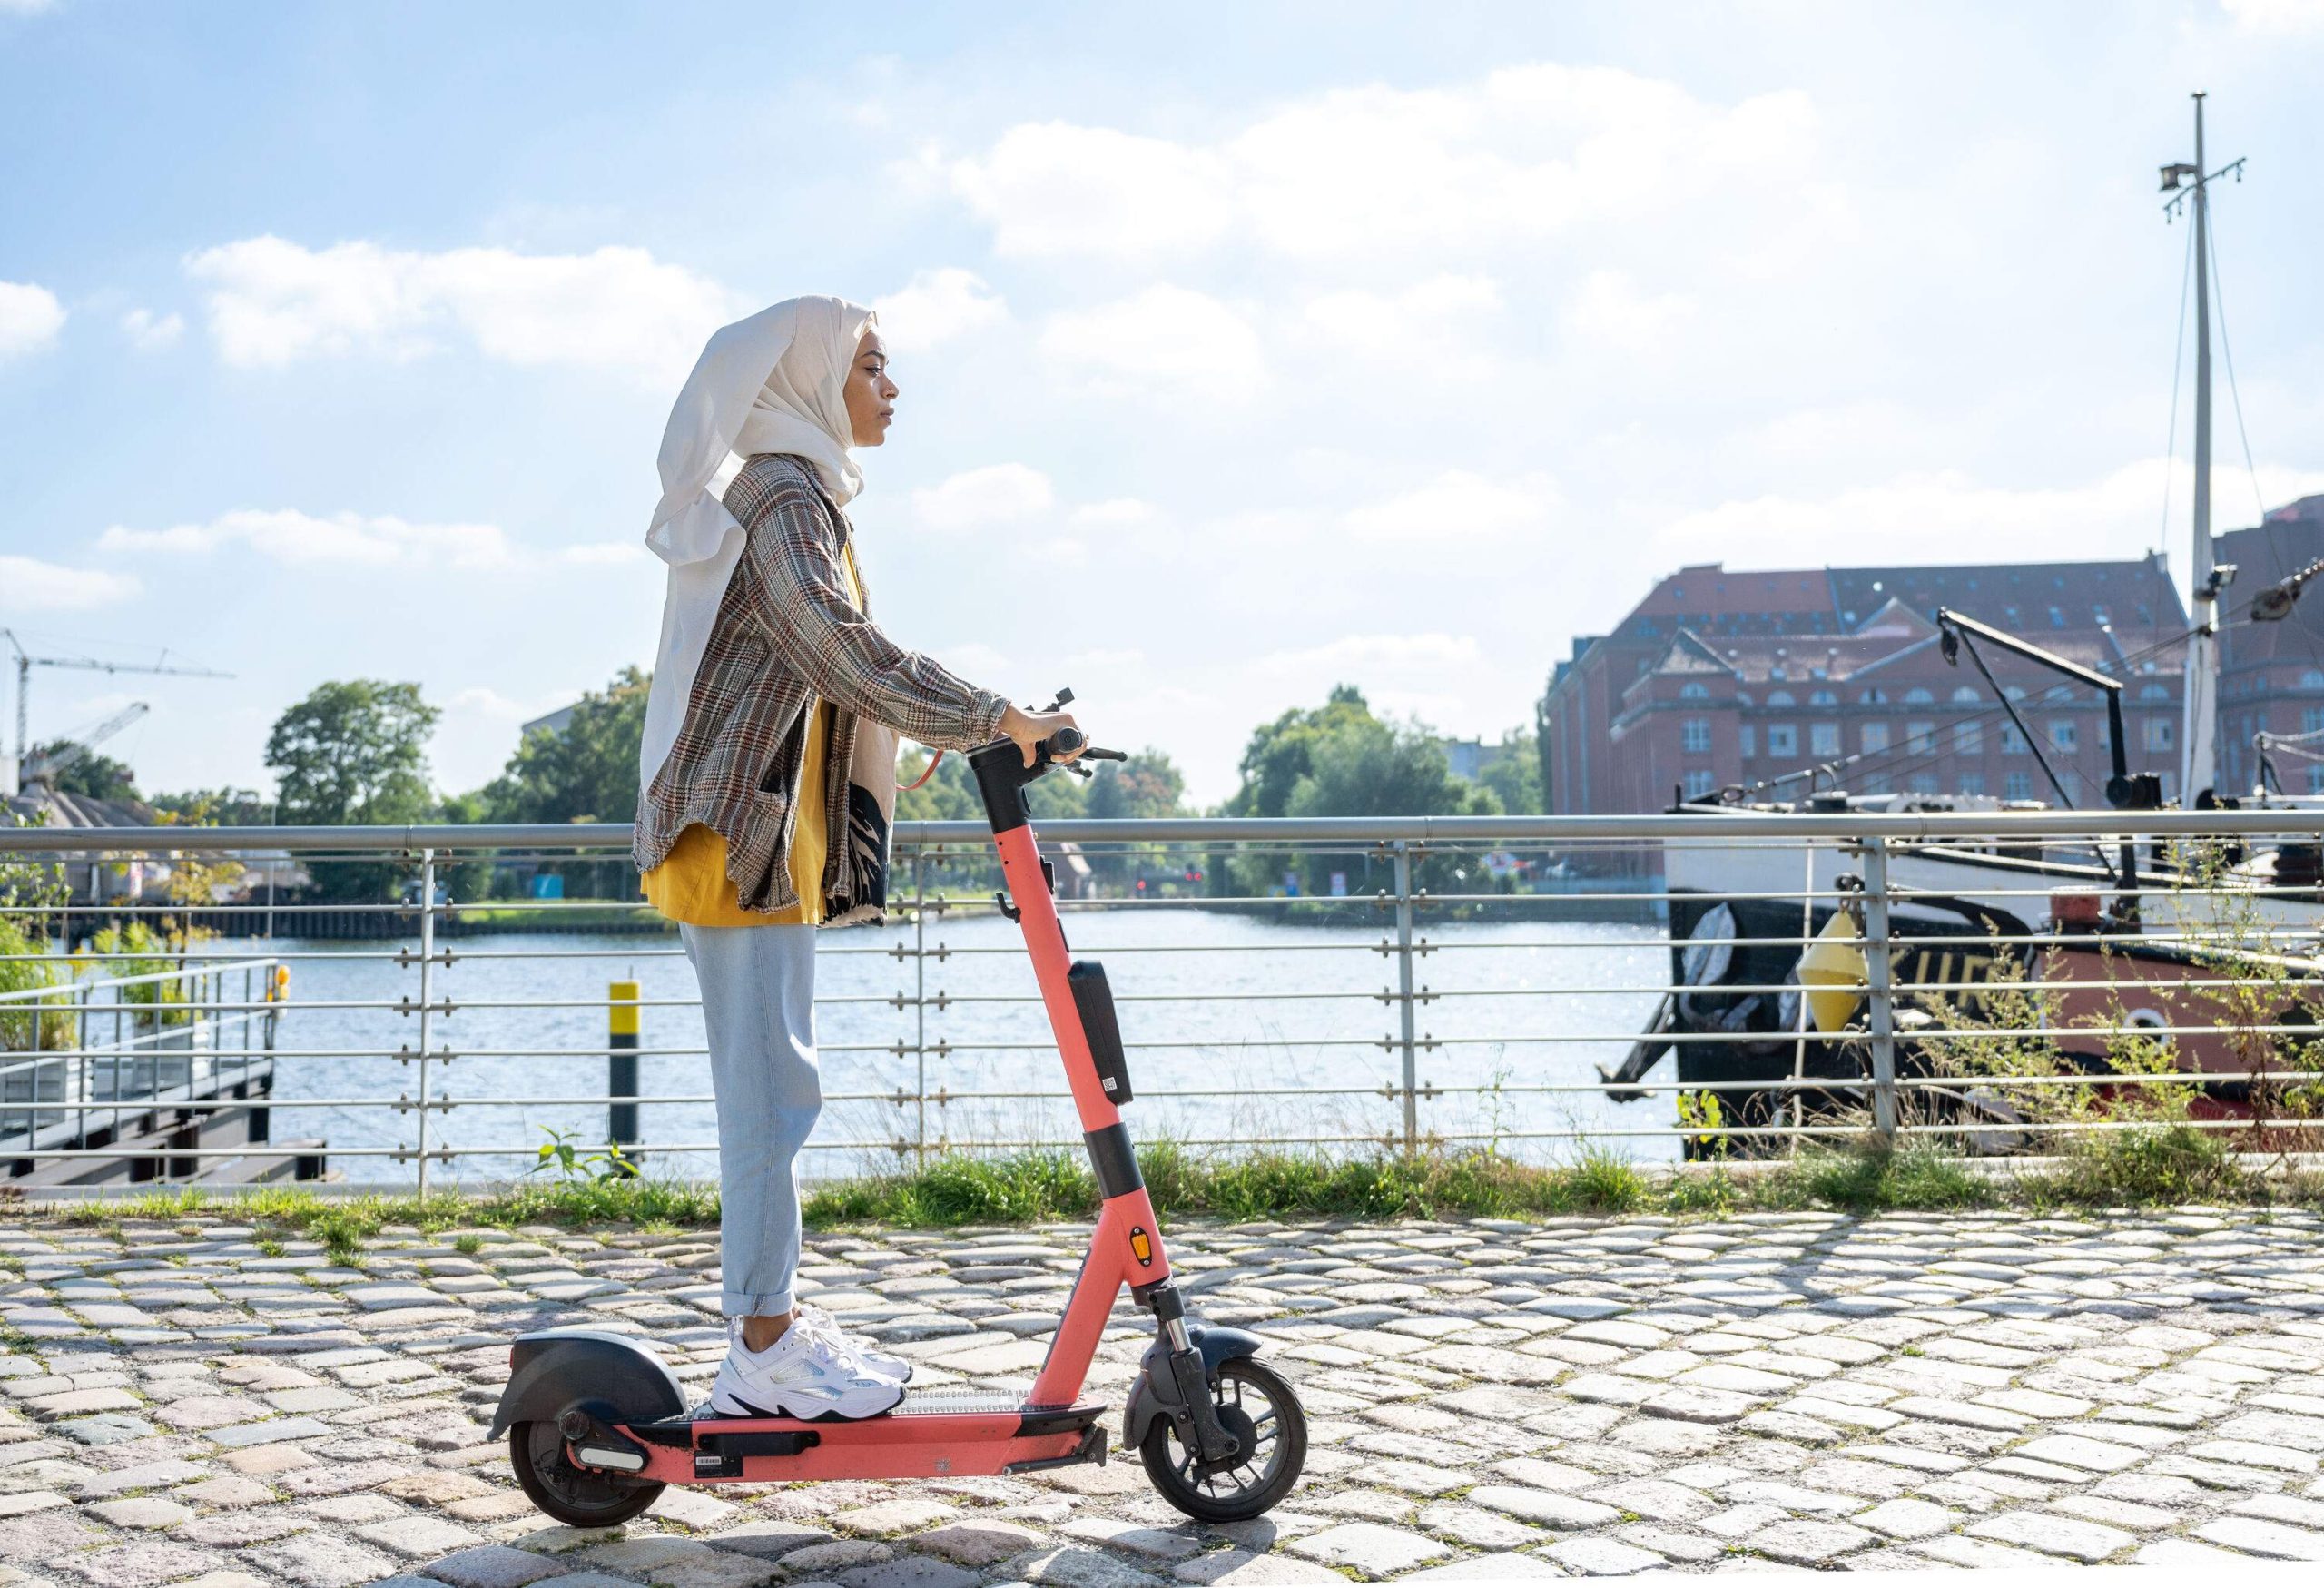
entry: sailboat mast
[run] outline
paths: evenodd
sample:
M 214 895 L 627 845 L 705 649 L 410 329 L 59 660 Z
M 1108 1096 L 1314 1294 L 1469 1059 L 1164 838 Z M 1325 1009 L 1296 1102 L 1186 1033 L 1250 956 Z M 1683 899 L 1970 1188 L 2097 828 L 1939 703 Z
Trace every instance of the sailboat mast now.
M 2196 93 L 2192 211 L 2197 350 L 2196 369 L 2192 549 L 2191 574 L 2197 632 L 2189 644 L 2185 666 L 2181 799 L 2191 807 L 2197 794 L 2215 785 L 2214 750 L 2218 679 L 2217 591 L 2214 587 L 2211 521 L 2211 394 L 2209 325 L 2207 170 L 2204 163 L 2203 93 Z

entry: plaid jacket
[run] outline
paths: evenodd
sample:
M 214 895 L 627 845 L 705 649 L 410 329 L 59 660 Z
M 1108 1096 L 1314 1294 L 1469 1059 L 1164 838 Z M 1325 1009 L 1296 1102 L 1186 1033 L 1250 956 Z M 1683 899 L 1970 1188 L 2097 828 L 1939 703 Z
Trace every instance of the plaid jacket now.
M 632 855 L 641 873 L 660 864 L 685 827 L 699 822 L 719 833 L 726 844 L 728 870 L 743 909 L 771 913 L 796 903 L 788 868 L 810 713 L 820 698 L 836 704 L 837 730 L 827 747 L 827 893 L 846 854 L 851 761 L 859 717 L 886 725 L 902 735 L 941 749 L 966 750 L 995 739 L 1007 703 L 1000 695 L 970 686 L 931 660 L 895 645 L 850 600 L 843 559 L 852 527 L 804 460 L 783 454 L 752 458 L 723 498 L 746 533 L 745 547 L 727 587 L 673 749 L 641 796 Z

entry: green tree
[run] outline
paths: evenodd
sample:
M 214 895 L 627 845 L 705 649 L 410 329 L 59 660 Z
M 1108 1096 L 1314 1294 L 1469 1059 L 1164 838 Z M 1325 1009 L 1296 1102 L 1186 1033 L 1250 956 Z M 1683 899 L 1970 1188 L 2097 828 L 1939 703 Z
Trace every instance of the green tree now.
M 1086 814 L 1096 819 L 1162 818 L 1183 814 L 1184 777 L 1166 753 L 1150 746 L 1133 755 L 1128 762 L 1102 762 L 1095 764 L 1095 777 L 1087 788 Z
M 44 758 L 80 749 L 78 757 L 47 780 L 56 792 L 87 798 L 120 802 L 133 802 L 139 799 L 133 769 L 126 764 L 93 750 L 79 747 L 74 740 L 58 738 L 34 746 L 29 759 L 34 765 Z
M 1520 728 L 1503 733 L 1497 756 L 1479 771 L 1478 784 L 1493 792 L 1503 812 L 1510 814 L 1540 814 L 1545 810 L 1541 778 L 1541 762 L 1534 731 Z
M 1552 737 L 1551 734 L 1547 692 L 1535 701 L 1533 708 L 1534 728 L 1533 739 L 1537 760 L 1539 786 L 1541 797 L 1541 811 L 1549 812 L 1551 790 L 1555 786 L 1552 764 Z
M 982 820 L 983 807 L 966 756 L 957 753 L 945 753 L 931 777 L 919 787 L 900 790 L 893 816 L 898 821 L 958 821 Z M 908 746 L 901 755 L 898 781 L 900 785 L 914 784 L 927 772 L 931 752 L 917 746 Z
M 158 814 L 210 822 L 222 826 L 256 826 L 275 824 L 273 806 L 255 790 L 224 787 L 213 790 L 194 790 L 154 795 L 150 803 Z
M 1167 754 L 1150 745 L 1132 755 L 1128 762 L 1098 762 L 1093 779 L 1086 785 L 1085 815 L 1100 819 L 1155 819 L 1181 814 L 1184 808 L 1184 778 Z M 1166 845 L 1141 843 L 1088 855 L 1095 873 L 1112 883 L 1126 884 L 1143 873 L 1175 877 L 1187 867 L 1174 861 Z
M 564 728 L 537 727 L 525 736 L 503 771 L 484 791 L 486 819 L 507 823 L 625 822 L 635 820 L 639 789 L 639 753 L 651 676 L 633 666 L 620 671 L 603 692 L 585 693 Z
M 1357 689 L 1341 685 L 1320 709 L 1291 711 L 1256 732 L 1242 763 L 1244 783 L 1226 809 L 1231 814 L 1327 817 L 1498 814 L 1501 804 L 1493 793 L 1453 775 L 1436 735 L 1420 723 L 1388 723 L 1375 716 Z M 1331 872 L 1347 873 L 1350 893 L 1364 893 L 1384 884 L 1384 873 L 1369 858 L 1344 854 L 1311 856 L 1296 862 L 1277 855 L 1237 855 L 1232 869 L 1236 886 L 1258 894 L 1284 885 L 1285 872 L 1295 873 L 1304 893 L 1327 894 Z M 1466 887 L 1466 858 L 1441 849 L 1423 859 L 1414 885 L 1440 892 Z
M 418 821 L 427 814 L 432 803 L 427 779 L 426 743 L 441 714 L 424 702 L 418 685 L 357 680 L 324 683 L 278 718 L 267 741 L 266 764 L 279 774 L 279 812 L 283 824 L 363 824 Z
M 445 820 L 532 824 L 633 821 L 639 794 L 639 751 L 652 676 L 630 666 L 616 674 L 603 691 L 586 692 L 562 728 L 537 727 L 523 737 L 500 775 L 476 794 L 446 805 Z M 626 860 L 559 858 L 546 860 L 536 869 L 562 875 L 567 898 L 633 899 L 637 892 L 635 874 Z M 527 881 L 523 867 L 491 878 L 521 888 Z M 478 893 L 485 890 L 474 868 L 468 868 L 461 880 Z
M 1255 731 L 1240 764 L 1242 784 L 1225 807 L 1226 815 L 1278 817 L 1287 814 L 1293 793 L 1300 779 L 1311 774 L 1314 746 L 1320 738 L 1347 725 L 1374 720 L 1363 694 L 1354 686 L 1341 685 L 1334 687 L 1322 708 L 1291 710 Z
M 265 763 L 279 774 L 279 818 L 283 824 L 376 824 L 422 821 L 434 806 L 427 777 L 426 743 L 440 714 L 423 700 L 417 684 L 355 680 L 326 682 L 278 717 L 268 740 Z M 318 894 L 332 902 L 375 901 L 389 895 L 399 870 L 392 862 L 320 863 L 312 868 Z

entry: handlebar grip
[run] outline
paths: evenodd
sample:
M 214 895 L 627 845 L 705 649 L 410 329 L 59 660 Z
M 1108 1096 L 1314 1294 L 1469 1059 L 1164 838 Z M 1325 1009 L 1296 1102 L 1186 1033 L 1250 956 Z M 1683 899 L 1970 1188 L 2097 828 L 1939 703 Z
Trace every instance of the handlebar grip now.
M 1086 736 L 1077 728 L 1069 726 L 1059 729 L 1045 744 L 1049 755 L 1060 757 L 1070 756 L 1082 749 L 1087 744 Z

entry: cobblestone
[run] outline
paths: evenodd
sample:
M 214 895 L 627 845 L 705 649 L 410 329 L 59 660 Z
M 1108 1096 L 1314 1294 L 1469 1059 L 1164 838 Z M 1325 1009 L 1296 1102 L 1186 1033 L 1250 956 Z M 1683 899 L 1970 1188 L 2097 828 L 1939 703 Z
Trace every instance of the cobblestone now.
M 475 1251 L 389 1229 L 349 1268 L 296 1239 L 273 1258 L 215 1218 L 105 1232 L 29 1215 L 0 1230 L 0 1584 L 36 1576 L 64 1588 L 330 1588 L 376 1581 L 419 1588 L 753 1588 L 775 1581 L 858 1588 L 972 1588 L 1022 1581 L 1081 1588 L 1316 1583 L 1341 1577 L 1442 1583 L 1653 1571 L 2142 1563 L 2210 1569 L 2240 1559 L 2324 1562 L 2324 1218 L 2206 1211 L 2112 1217 L 1777 1215 L 1690 1225 L 1661 1219 L 1174 1228 L 1173 1248 L 1211 1319 L 1257 1332 L 1309 1402 L 1309 1475 L 1268 1518 L 1206 1528 L 1164 1505 L 1134 1458 L 1013 1478 L 674 1490 L 624 1530 L 576 1534 L 534 1513 L 484 1434 L 514 1333 L 558 1325 L 611 1328 L 646 1339 L 699 1391 L 722 1351 L 715 1240 L 623 1232 L 478 1231 Z M 801 1290 L 917 1361 L 926 1383 L 1018 1390 L 1053 1332 L 1079 1249 L 1074 1230 L 812 1236 Z M 1101 1347 L 1089 1393 L 1118 1402 L 1147 1338 L 1126 1307 Z

